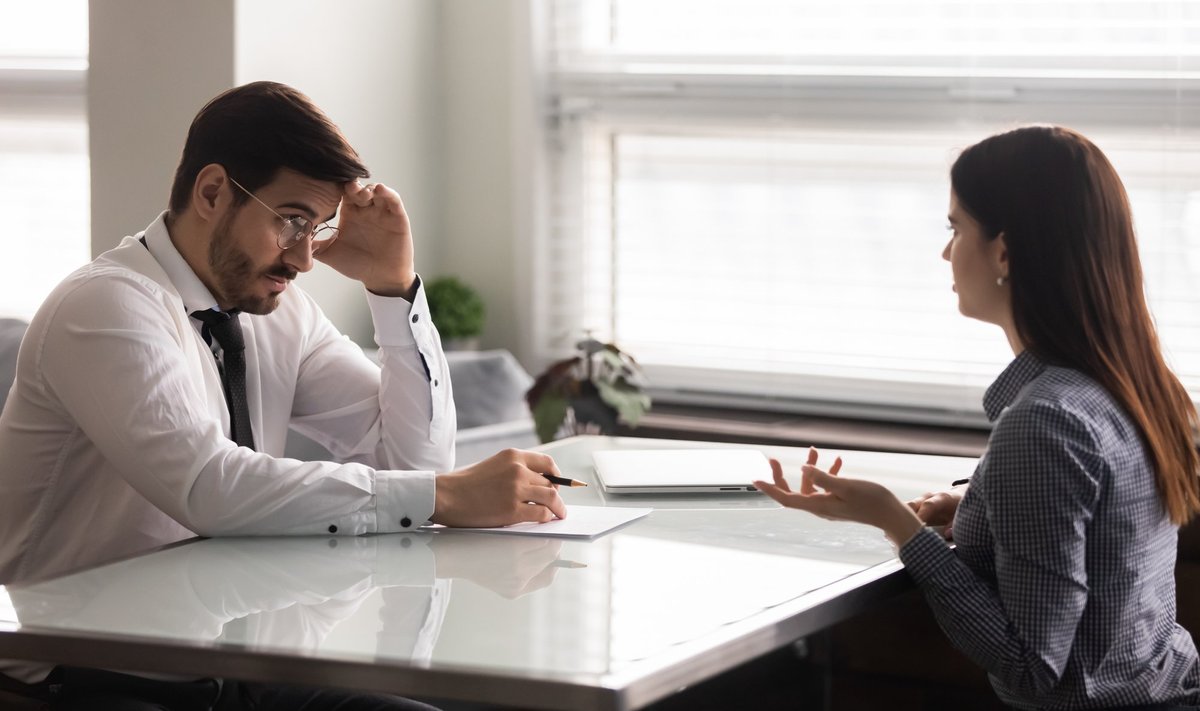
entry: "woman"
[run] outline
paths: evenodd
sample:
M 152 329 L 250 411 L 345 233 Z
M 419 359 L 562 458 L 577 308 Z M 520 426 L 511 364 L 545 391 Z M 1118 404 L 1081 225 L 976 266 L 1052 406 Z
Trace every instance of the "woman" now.
M 1193 442 L 1197 414 L 1186 391 L 1165 365 L 1143 293 L 1142 278 L 1128 199 L 1117 174 L 1100 150 L 1080 134 L 1065 128 L 1036 126 L 995 135 L 965 150 L 952 167 L 949 219 L 952 236 L 942 256 L 950 262 L 961 313 L 1002 327 L 1016 357 L 987 391 L 983 406 L 994 424 L 987 449 L 964 496 L 925 497 L 906 505 L 877 483 L 838 478 L 839 460 L 825 473 L 811 451 L 799 492 L 791 492 L 776 461 L 773 482 L 756 484 L 782 504 L 828 518 L 877 525 L 890 538 L 953 643 L 987 671 L 1002 702 L 1021 709 L 1191 708 L 1200 703 L 1200 668 L 1190 635 L 1175 623 L 1174 567 L 1178 528 L 1200 510 L 1200 464 Z M 952 515 L 957 555 L 921 520 Z

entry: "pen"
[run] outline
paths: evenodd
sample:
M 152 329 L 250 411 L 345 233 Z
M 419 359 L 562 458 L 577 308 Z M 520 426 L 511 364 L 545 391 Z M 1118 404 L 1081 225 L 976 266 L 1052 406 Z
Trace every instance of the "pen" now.
M 552 483 L 562 486 L 575 487 L 587 487 L 588 483 L 564 477 L 555 476 L 544 472 L 542 475 L 543 476 Z

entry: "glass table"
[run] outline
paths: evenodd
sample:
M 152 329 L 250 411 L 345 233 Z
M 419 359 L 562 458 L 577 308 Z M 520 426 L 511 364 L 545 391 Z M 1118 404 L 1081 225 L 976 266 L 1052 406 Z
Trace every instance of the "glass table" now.
M 653 513 L 605 535 L 585 540 L 448 530 L 349 538 L 339 537 L 197 539 L 56 579 L 0 589 L 0 657 L 189 676 L 214 676 L 350 688 L 532 708 L 618 710 L 639 708 L 849 617 L 912 586 L 886 540 L 875 528 L 827 521 L 780 507 L 762 494 L 608 496 L 596 486 L 559 490 L 568 504 L 653 507 Z M 870 477 L 906 499 L 971 474 L 975 459 L 871 452 L 822 452 L 824 463 L 841 453 L 846 476 Z M 598 449 L 732 447 L 740 445 L 609 437 L 574 437 L 545 446 L 565 475 L 595 484 L 590 454 Z M 749 445 L 781 460 L 790 479 L 798 475 L 806 449 Z

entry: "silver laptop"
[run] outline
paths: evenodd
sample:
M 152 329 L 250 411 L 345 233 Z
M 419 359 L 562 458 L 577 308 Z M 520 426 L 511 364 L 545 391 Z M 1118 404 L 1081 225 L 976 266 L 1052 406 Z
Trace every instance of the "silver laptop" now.
M 760 451 L 752 449 L 689 449 L 633 450 L 598 450 L 593 453 L 593 461 L 599 482 L 606 493 L 617 494 L 692 494 L 697 493 L 744 494 L 757 492 L 753 480 L 771 480 L 772 474 L 768 459 Z

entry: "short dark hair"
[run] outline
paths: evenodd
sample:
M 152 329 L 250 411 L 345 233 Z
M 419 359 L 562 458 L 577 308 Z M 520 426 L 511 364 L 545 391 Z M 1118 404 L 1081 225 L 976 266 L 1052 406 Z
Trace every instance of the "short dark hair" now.
M 230 89 L 208 102 L 195 117 L 189 130 L 171 190 L 169 206 L 172 215 L 178 215 L 188 206 L 195 180 L 202 169 L 209 164 L 220 164 L 247 190 L 254 191 L 272 181 L 280 169 L 287 168 L 313 179 L 341 183 L 368 177 L 369 172 L 337 126 L 305 95 L 291 87 L 276 82 L 260 81 Z M 241 191 L 234 191 L 235 204 L 242 204 L 248 197 Z

